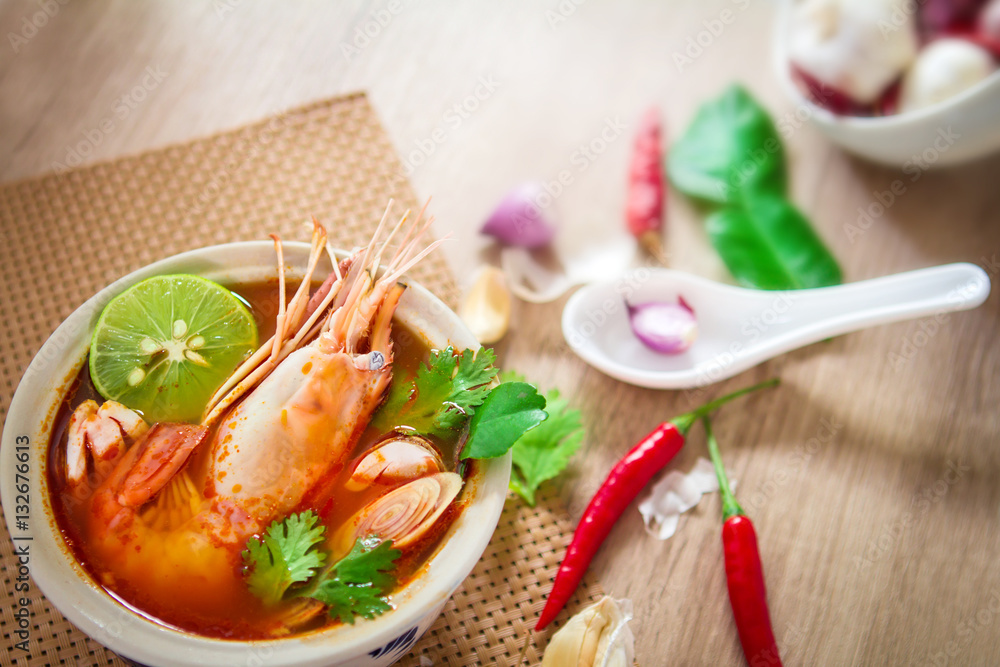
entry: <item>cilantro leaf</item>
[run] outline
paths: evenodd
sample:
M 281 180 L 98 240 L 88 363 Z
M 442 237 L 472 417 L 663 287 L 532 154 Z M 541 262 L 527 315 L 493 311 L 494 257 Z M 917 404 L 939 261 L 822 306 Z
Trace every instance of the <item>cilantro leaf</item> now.
M 451 388 L 443 402 L 449 407 L 442 412 L 438 412 L 434 425 L 440 429 L 454 429 L 462 426 L 472 409 L 482 404 L 490 392 L 490 384 L 496 376 L 498 371 L 494 366 L 495 353 L 490 348 L 481 348 L 478 352 L 464 351 L 459 355 L 458 366 L 451 383 Z M 417 383 L 418 398 L 421 391 L 431 390 L 432 386 L 428 383 L 422 383 L 418 374 Z
M 375 415 L 373 422 L 376 428 L 386 430 L 403 427 L 425 435 L 445 436 L 463 426 L 476 407 L 482 404 L 498 371 L 494 367 L 495 356 L 491 349 L 482 348 L 477 351 L 466 349 L 458 355 L 449 347 L 442 351 L 433 351 L 426 365 L 421 366 L 414 380 L 409 382 L 394 382 L 384 404 Z
M 329 613 L 332 618 L 336 618 L 353 625 L 356 615 L 370 620 L 392 608 L 383 596 L 396 585 L 396 578 L 390 573 L 402 552 L 392 548 L 391 541 L 381 541 L 376 537 L 356 541 L 349 553 L 318 576 L 316 581 L 297 595 L 311 597 L 329 606 Z
M 522 382 L 505 382 L 494 388 L 473 415 L 467 441 L 461 452 L 461 458 L 492 458 L 505 454 L 522 435 L 536 427 L 546 419 L 545 400 L 532 385 Z
M 387 573 L 394 569 L 394 564 L 401 554 L 399 550 L 393 549 L 391 540 L 382 541 L 380 537 L 373 536 L 355 541 L 350 553 L 334 565 L 333 569 L 339 579 L 350 584 L 371 584 L 385 594 L 396 585 L 395 577 Z
M 251 592 L 267 604 L 273 604 L 280 601 L 286 591 L 292 584 L 307 581 L 324 562 L 326 557 L 324 553 L 314 548 L 322 541 L 325 529 L 323 525 L 317 526 L 318 517 L 312 510 L 291 515 L 281 521 L 272 522 L 261 539 L 251 537 L 241 555 L 246 569 L 248 585 Z
M 585 434 L 579 410 L 569 409 L 567 401 L 561 398 L 557 389 L 546 393 L 548 418 L 536 427 L 528 431 L 515 442 L 512 448 L 513 465 L 510 488 L 524 498 L 530 506 L 535 506 L 535 492 L 541 483 L 558 475 L 568 464 L 569 459 L 579 450 Z
M 369 584 L 365 585 L 356 585 L 346 584 L 336 579 L 322 581 L 312 597 L 329 606 L 329 613 L 331 617 L 353 625 L 357 615 L 370 620 L 393 608 L 383 599 L 381 591 Z

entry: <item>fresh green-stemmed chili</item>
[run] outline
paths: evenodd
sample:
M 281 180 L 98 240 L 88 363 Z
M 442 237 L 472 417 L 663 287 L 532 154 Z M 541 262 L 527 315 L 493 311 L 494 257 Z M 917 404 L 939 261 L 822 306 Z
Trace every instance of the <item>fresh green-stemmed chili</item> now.
M 552 590 L 534 630 L 542 630 L 557 616 L 578 586 L 592 559 L 622 513 L 654 475 L 670 462 L 683 446 L 686 434 L 694 422 L 731 400 L 759 389 L 776 385 L 779 379 L 775 378 L 714 400 L 692 411 L 660 424 L 628 452 L 613 468 L 586 508 L 555 579 Z
M 709 451 L 719 482 L 724 521 L 722 536 L 728 590 L 735 621 L 745 658 L 752 667 L 761 664 L 782 666 L 772 627 L 767 602 L 763 570 L 755 530 L 751 521 L 745 514 L 732 493 L 723 465 L 718 446 L 707 416 L 703 418 L 705 426 Z

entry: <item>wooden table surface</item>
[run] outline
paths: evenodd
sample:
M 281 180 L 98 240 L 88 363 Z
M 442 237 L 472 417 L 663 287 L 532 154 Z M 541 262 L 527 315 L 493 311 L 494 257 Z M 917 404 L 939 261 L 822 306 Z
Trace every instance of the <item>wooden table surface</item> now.
M 477 228 L 505 191 L 522 180 L 553 181 L 561 169 L 574 169 L 573 180 L 556 200 L 561 247 L 569 250 L 619 233 L 630 137 L 637 115 L 651 103 L 659 104 L 673 137 L 687 124 L 699 103 L 740 80 L 778 117 L 794 111 L 773 79 L 769 48 L 776 7 L 760 0 L 478 2 L 272 3 L 254 0 L 216 0 L 212 3 L 18 0 L 0 7 L 0 181 L 22 179 L 68 164 L 112 158 L 238 126 L 313 100 L 356 90 L 367 91 L 422 197 L 432 195 L 438 233 L 454 232 L 446 253 L 460 283 L 493 254 Z M 658 423 L 709 397 L 777 374 L 783 385 L 721 411 L 715 426 L 743 502 L 759 530 L 775 630 L 786 665 L 1000 665 L 1000 455 L 998 405 L 1000 297 L 995 292 L 978 310 L 852 333 L 787 355 L 699 393 L 645 390 L 619 383 L 590 368 L 571 353 L 558 332 L 562 304 L 516 304 L 511 332 L 498 347 L 504 366 L 520 370 L 544 387 L 559 387 L 585 415 L 590 435 L 561 485 L 575 519 L 614 460 Z M 807 124 L 787 136 L 793 198 L 809 215 L 852 281 L 954 261 L 978 262 L 997 280 L 1000 227 L 999 158 L 921 175 L 860 237 L 847 234 L 858 213 L 903 174 L 848 157 Z M 718 498 L 713 496 L 682 520 L 677 536 L 662 543 L 646 535 L 635 507 L 629 509 L 592 565 L 608 593 L 634 601 L 637 660 L 642 665 L 740 665 L 743 661 L 725 595 Z M 673 266 L 724 280 L 726 273 L 704 239 L 698 213 L 677 195 L 669 203 L 669 245 Z M 728 8 L 734 19 L 680 72 L 674 60 Z M 626 126 L 584 165 L 574 161 L 581 147 L 615 124 Z M 671 468 L 688 470 L 705 450 L 699 429 Z

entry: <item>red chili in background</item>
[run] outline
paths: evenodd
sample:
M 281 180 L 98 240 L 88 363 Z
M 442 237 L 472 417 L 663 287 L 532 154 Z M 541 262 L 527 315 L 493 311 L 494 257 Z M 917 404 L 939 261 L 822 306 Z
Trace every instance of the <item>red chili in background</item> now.
M 687 432 L 695 421 L 729 401 L 756 390 L 776 385 L 779 379 L 775 378 L 714 400 L 694 410 L 659 425 L 628 452 L 613 468 L 588 505 L 576 529 L 543 610 L 535 627 L 536 632 L 542 630 L 557 616 L 578 586 L 591 561 L 617 520 L 651 478 L 672 460 L 683 446 Z
M 662 165 L 663 157 L 661 145 L 662 135 L 659 109 L 654 107 L 649 109 L 640 121 L 635 137 L 629 173 L 626 209 L 626 221 L 628 229 L 639 241 L 642 246 L 661 263 L 666 263 L 660 232 L 663 222 L 666 191 Z
M 735 622 L 745 657 L 750 666 L 765 665 L 782 666 L 772 627 L 767 602 L 763 570 L 754 526 L 737 502 L 728 483 L 717 444 L 708 419 L 704 417 L 709 452 L 719 481 L 724 521 L 722 536 L 728 591 Z

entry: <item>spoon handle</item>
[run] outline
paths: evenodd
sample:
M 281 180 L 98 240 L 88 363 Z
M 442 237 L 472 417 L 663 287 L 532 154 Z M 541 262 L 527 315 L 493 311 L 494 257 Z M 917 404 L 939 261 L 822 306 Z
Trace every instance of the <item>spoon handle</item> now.
M 790 312 L 801 337 L 818 340 L 871 326 L 931 315 L 974 308 L 984 302 L 990 291 L 990 281 L 986 272 L 978 266 L 970 263 L 955 263 L 838 286 L 789 293 L 793 302 L 800 300 L 801 308 L 793 307 Z

